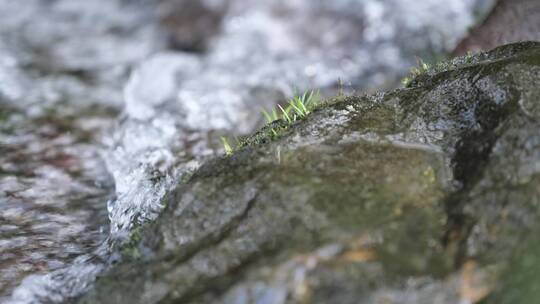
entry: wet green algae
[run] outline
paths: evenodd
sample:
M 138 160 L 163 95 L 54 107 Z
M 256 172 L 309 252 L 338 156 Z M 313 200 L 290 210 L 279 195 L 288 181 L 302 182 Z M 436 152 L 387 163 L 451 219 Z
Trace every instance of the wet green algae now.
M 353 303 L 388 298 L 405 290 L 416 297 L 418 303 L 431 303 L 434 296 L 444 297 L 457 304 L 463 298 L 497 303 L 501 292 L 506 298 L 526 303 L 539 281 L 531 270 L 537 266 L 533 245 L 539 217 L 540 188 L 537 168 L 531 165 L 540 161 L 540 137 L 537 84 L 540 80 L 540 44 L 524 43 L 504 47 L 468 60 L 468 64 L 414 80 L 408 88 L 374 96 L 341 97 L 316 110 L 304 119 L 290 126 L 277 138 L 270 136 L 272 125 L 247 138 L 244 145 L 230 156 L 210 160 L 167 197 L 165 210 L 158 220 L 137 232 L 129 246 L 138 250 L 135 257 L 113 267 L 80 302 L 89 303 L 228 303 L 252 303 L 238 295 L 248 293 L 254 302 L 279 298 L 285 290 L 288 303 Z M 458 282 L 472 260 L 478 272 L 489 274 L 477 296 L 462 290 Z M 339 250 L 309 267 L 297 261 L 302 257 L 313 256 L 328 246 L 336 246 Z M 299 269 L 305 269 L 304 281 L 286 279 Z M 289 269 L 291 263 L 303 265 Z

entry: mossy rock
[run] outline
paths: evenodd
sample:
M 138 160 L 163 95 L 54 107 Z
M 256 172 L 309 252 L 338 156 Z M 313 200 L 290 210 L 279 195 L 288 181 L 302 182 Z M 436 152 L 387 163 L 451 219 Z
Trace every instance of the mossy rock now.
M 418 78 L 405 89 L 372 96 L 340 98 L 293 125 L 276 140 L 253 140 L 232 155 L 209 161 L 167 197 L 166 208 L 160 218 L 138 234 L 140 257 L 113 265 L 78 302 L 85 303 L 431 303 L 495 302 L 527 303 L 540 279 L 528 270 L 540 268 L 536 258 L 540 197 L 540 43 L 521 43 L 507 46 L 467 59 L 467 63 Z

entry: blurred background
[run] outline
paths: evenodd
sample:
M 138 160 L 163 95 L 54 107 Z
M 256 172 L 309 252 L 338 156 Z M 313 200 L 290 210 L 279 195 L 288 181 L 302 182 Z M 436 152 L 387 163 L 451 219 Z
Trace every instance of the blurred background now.
M 45 299 L 57 301 L 80 292 L 101 270 L 115 240 L 122 238 L 133 225 L 154 219 L 162 208 L 160 200 L 174 184 L 207 158 L 222 152 L 218 136 L 247 135 L 263 124 L 261 112 L 303 90 L 320 89 L 323 95 L 371 93 L 400 87 L 400 81 L 419 61 L 434 62 L 458 55 L 490 49 L 509 42 L 540 39 L 540 0 L 332 0 L 0 0 L 0 300 L 28 303 Z

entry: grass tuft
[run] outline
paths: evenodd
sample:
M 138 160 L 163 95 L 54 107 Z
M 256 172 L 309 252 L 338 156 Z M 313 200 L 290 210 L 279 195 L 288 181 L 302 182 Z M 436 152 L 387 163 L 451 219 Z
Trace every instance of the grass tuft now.
M 279 104 L 277 105 L 277 109 L 275 108 L 270 111 L 262 110 L 262 113 L 267 123 L 265 128 L 268 132 L 268 135 L 272 140 L 278 138 L 281 133 L 288 128 L 288 126 L 298 121 L 307 117 L 317 106 L 321 104 L 320 90 L 309 90 L 300 95 L 295 96 L 288 101 L 286 107 Z M 247 141 L 238 140 L 234 149 L 225 137 L 221 137 L 221 139 L 226 155 L 231 155 L 235 149 L 241 148 L 247 145 Z

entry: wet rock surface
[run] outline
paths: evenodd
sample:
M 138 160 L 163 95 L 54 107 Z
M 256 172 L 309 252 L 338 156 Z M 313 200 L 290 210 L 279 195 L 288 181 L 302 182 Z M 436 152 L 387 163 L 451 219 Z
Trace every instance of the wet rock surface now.
M 537 245 L 540 192 L 540 124 L 539 119 L 540 43 L 521 43 L 502 47 L 468 59 L 466 63 L 432 75 L 419 75 L 407 88 L 383 94 L 338 98 L 287 129 L 278 139 L 248 146 L 229 156 L 208 161 L 171 191 L 162 202 L 166 206 L 158 220 L 131 230 L 130 242 L 121 246 L 122 261 L 97 280 L 95 286 L 78 303 L 461 303 L 528 303 L 537 292 Z

